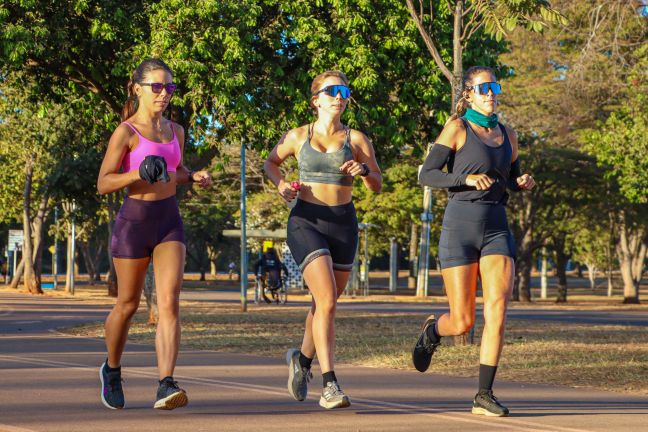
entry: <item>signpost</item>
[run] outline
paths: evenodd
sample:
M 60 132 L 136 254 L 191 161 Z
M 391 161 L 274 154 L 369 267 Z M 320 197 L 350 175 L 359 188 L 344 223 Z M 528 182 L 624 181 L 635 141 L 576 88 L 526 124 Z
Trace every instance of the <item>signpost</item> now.
M 18 252 L 22 251 L 24 240 L 24 234 L 23 230 L 9 230 L 8 237 L 8 260 L 9 258 L 9 252 L 13 257 L 13 264 L 12 268 L 11 279 L 15 277 L 17 266 L 17 258 Z M 9 262 L 7 266 L 9 269 Z

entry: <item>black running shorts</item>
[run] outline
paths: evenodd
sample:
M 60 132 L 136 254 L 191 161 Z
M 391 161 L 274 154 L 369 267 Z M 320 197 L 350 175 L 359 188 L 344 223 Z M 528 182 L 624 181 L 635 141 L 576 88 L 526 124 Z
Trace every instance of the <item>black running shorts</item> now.
M 333 206 L 320 205 L 298 200 L 289 217 L 287 232 L 287 243 L 295 260 L 303 271 L 307 265 L 319 256 L 330 255 L 333 263 L 333 270 L 348 271 L 352 269 L 358 242 L 358 223 L 354 206 L 352 202 L 346 204 Z

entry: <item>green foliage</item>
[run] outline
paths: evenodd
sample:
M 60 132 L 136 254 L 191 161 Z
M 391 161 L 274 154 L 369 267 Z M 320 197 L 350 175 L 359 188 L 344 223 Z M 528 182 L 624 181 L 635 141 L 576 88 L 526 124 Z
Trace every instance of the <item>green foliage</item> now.
M 648 111 L 646 107 L 648 103 L 648 76 L 646 72 L 648 65 L 648 41 L 639 48 L 634 56 L 642 60 L 636 64 L 634 72 L 628 76 L 626 92 L 626 104 L 616 110 L 603 122 L 599 122 L 599 128 L 587 131 L 583 134 L 582 141 L 587 151 L 596 156 L 600 166 L 605 169 L 604 174 L 608 179 L 614 179 L 619 185 L 620 191 L 629 202 L 637 204 L 648 204 Z

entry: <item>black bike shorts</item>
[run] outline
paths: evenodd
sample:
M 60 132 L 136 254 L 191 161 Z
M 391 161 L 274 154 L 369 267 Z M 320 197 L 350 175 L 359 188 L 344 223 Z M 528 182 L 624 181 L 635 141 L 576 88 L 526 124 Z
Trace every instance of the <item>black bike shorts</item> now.
M 358 223 L 354 206 L 352 202 L 341 205 L 331 206 L 314 204 L 299 199 L 289 215 L 287 234 L 287 243 L 295 260 L 303 271 L 307 265 L 316 258 L 325 255 L 330 255 L 333 263 L 333 270 L 348 271 L 352 269 L 358 242 Z
M 450 199 L 445 211 L 439 245 L 439 257 L 442 269 L 475 263 L 483 256 L 492 255 L 502 255 L 512 257 L 515 261 L 516 253 L 515 242 L 507 222 L 505 207 L 501 204 L 488 204 L 454 200 Z

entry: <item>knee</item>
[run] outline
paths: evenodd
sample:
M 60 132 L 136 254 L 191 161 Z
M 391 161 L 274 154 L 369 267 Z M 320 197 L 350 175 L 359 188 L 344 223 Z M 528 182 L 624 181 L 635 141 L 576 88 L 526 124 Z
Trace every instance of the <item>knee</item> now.
M 179 314 L 179 299 L 175 296 L 164 297 L 157 299 L 157 306 L 160 317 L 177 317 Z
M 129 301 L 125 301 L 117 302 L 113 310 L 122 317 L 126 320 L 130 320 L 137 310 L 139 306 L 139 300 L 133 300 Z
M 322 299 L 318 301 L 316 309 L 316 313 L 328 316 L 334 316 L 336 311 L 336 299 L 332 297 L 328 298 Z
M 505 320 L 506 313 L 507 307 L 506 301 L 499 301 L 486 304 L 484 310 L 484 317 L 485 325 L 492 326 L 503 327 Z
M 474 323 L 473 317 L 466 315 L 457 315 L 452 317 L 452 323 L 454 330 L 455 335 L 461 335 L 465 334 L 470 331 Z

